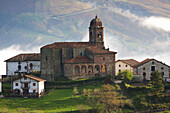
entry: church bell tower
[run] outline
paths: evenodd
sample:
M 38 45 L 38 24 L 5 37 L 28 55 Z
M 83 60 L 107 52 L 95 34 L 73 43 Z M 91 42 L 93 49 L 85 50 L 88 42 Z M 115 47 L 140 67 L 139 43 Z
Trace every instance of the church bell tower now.
M 96 14 L 96 16 L 92 21 L 91 19 L 89 30 L 89 42 L 95 43 L 95 45 L 99 48 L 104 49 L 104 28 L 102 24 L 102 22 L 97 16 Z

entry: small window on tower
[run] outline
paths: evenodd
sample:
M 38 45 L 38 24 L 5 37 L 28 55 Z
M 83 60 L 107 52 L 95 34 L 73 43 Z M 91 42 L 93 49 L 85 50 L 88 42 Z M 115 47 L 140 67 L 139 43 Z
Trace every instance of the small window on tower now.
M 94 33 L 90 32 L 90 36 L 92 36 L 92 34 Z
M 47 62 L 48 58 L 46 55 L 46 60 Z
M 80 56 L 83 56 L 83 53 L 81 51 Z

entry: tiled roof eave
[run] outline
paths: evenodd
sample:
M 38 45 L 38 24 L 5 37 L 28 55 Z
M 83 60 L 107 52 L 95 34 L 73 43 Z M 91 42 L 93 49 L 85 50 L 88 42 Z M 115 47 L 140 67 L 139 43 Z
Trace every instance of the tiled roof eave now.
M 67 62 L 63 64 L 78 64 L 82 63 L 83 64 L 94 63 L 93 61 L 91 62 Z

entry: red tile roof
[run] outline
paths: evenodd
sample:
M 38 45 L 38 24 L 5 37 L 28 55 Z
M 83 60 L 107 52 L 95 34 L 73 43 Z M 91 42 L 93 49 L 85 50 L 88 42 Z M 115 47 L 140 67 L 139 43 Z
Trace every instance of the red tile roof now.
M 150 59 L 148 58 L 135 65 L 135 67 L 137 67 L 150 61 L 154 59 Z
M 86 42 L 55 42 L 55 43 L 43 46 L 42 48 L 61 48 L 74 47 L 85 47 L 94 46 L 95 44 L 94 43 Z
M 139 62 L 133 59 L 128 59 L 124 60 L 117 60 L 116 62 L 120 61 L 133 67 L 134 66 L 138 64 L 139 64 Z
M 75 58 L 73 58 L 69 60 L 65 61 L 65 63 L 94 63 L 92 62 L 94 61 L 89 58 L 85 56 L 78 56 Z
M 155 59 L 150 59 L 148 58 L 135 65 L 135 67 L 141 66 L 142 65 L 152 60 L 154 60 L 158 62 L 163 64 L 164 65 L 168 66 L 168 67 L 170 66 L 162 62 Z
M 25 75 L 26 78 L 27 77 L 40 82 L 41 81 L 47 81 L 44 79 L 42 79 L 38 77 L 31 75 Z M 22 76 L 15 75 L 11 78 L 14 79 L 12 81 L 18 80 L 19 79 L 23 77 L 25 76 Z M 3 81 L 8 81 L 9 78 L 5 79 L 7 80 L 4 79 Z
M 87 50 L 95 54 L 116 54 L 118 52 L 115 52 L 103 49 L 98 48 L 95 46 L 91 46 L 87 48 Z
M 27 77 L 37 81 L 47 81 L 44 79 L 42 79 L 38 77 L 31 75 L 24 75 Z
M 20 54 L 6 60 L 4 61 L 7 62 L 17 62 L 30 61 L 40 61 L 40 54 L 38 53 L 32 53 L 28 54 Z

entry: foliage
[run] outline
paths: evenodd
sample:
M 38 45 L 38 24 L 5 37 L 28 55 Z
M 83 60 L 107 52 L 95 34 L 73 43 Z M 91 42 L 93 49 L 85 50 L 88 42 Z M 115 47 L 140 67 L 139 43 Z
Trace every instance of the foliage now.
M 93 107 L 91 108 L 96 109 L 100 111 L 101 112 L 107 112 L 105 113 L 115 112 L 119 110 L 120 110 L 120 106 L 123 106 L 123 103 L 121 99 L 121 95 L 120 97 L 116 91 L 115 87 L 111 85 L 107 84 L 108 85 L 103 85 L 102 88 L 91 90 L 89 91 L 88 89 L 88 103 Z
M 74 87 L 73 91 L 74 95 L 77 95 L 79 93 L 77 87 Z
M 133 73 L 128 70 L 124 70 L 126 71 L 122 71 L 118 73 L 118 79 L 123 79 L 125 83 L 126 81 L 126 83 L 130 81 L 131 81 L 133 77 Z
M 152 72 L 151 75 L 150 88 L 151 86 L 150 91 L 150 93 L 157 98 L 158 97 L 163 97 L 164 95 L 163 91 L 164 93 L 164 88 L 163 79 L 160 72 L 156 71 L 154 72 Z

